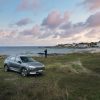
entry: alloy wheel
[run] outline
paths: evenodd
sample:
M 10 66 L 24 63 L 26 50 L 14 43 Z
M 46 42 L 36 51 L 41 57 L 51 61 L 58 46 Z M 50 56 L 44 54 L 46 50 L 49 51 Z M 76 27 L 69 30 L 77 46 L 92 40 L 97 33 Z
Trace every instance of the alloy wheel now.
M 21 74 L 21 75 L 25 77 L 26 75 L 27 77 L 27 70 L 26 69 L 22 69 Z

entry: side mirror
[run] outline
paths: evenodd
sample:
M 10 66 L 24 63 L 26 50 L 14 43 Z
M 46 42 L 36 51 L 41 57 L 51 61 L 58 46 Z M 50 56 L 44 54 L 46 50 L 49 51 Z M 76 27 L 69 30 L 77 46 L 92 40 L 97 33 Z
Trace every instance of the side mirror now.
M 19 64 L 21 64 L 21 61 L 18 61 Z

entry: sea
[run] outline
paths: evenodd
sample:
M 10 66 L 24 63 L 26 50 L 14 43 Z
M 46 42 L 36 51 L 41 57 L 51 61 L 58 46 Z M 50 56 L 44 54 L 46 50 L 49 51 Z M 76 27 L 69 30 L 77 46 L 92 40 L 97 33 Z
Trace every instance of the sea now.
M 90 52 L 100 51 L 100 48 L 83 48 L 85 49 L 81 48 L 64 48 L 58 47 L 44 46 L 46 47 L 42 46 L 10 46 L 8 47 L 0 47 L 0 55 L 28 55 L 35 56 L 39 56 L 39 53 L 44 53 L 44 50 L 47 49 L 49 55 L 50 54 L 64 54 L 82 52 L 88 52 L 92 51 Z

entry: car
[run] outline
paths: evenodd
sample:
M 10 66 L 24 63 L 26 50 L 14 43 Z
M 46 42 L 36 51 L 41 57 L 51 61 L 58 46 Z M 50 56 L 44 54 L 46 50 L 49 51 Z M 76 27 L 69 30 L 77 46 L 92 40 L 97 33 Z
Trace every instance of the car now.
M 24 55 L 17 55 L 15 56 L 10 56 L 5 59 L 4 64 L 4 68 L 5 72 L 12 70 L 13 71 L 20 72 L 23 77 L 24 75 L 24 77 L 31 74 L 42 74 L 43 73 L 45 69 L 44 64 L 41 63 L 33 59 L 32 57 Z

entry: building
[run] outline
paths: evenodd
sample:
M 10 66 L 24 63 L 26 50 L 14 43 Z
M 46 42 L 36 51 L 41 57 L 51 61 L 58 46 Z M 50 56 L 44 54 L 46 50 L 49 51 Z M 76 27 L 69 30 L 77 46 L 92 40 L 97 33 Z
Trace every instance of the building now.
M 72 47 L 72 44 L 64 44 L 65 47 Z
M 100 47 L 100 41 L 95 44 L 97 45 L 95 46 Z
M 100 47 L 100 41 L 98 42 L 93 42 L 87 43 L 81 42 L 83 43 L 78 43 L 66 44 L 58 44 L 57 47 L 62 47 L 75 48 L 90 48 L 95 47 L 93 48 L 98 47 Z
M 78 48 L 88 48 L 89 47 L 88 43 L 80 43 L 75 46 Z

